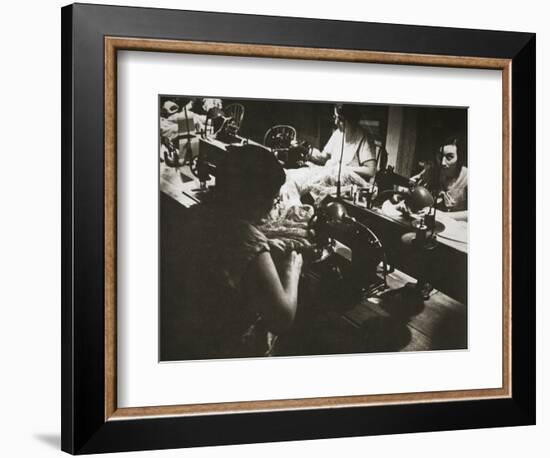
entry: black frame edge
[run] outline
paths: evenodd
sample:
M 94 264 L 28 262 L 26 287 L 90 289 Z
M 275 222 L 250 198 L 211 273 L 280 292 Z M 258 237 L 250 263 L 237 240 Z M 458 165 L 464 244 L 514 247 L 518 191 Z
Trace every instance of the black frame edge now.
M 119 420 L 107 422 L 77 454 L 82 454 L 210 446 L 352 437 L 370 435 L 413 433 L 495 427 L 522 426 L 532 424 L 528 415 L 511 398 L 482 401 L 465 401 L 311 410 L 188 417 L 173 417 L 136 420 Z
M 73 315 L 72 288 L 72 259 L 73 255 L 72 246 L 73 237 L 72 228 L 73 209 L 72 167 L 73 161 L 72 140 L 72 126 L 73 80 L 72 76 L 73 60 L 73 5 L 61 8 L 61 148 L 61 214 L 62 218 L 61 227 L 61 276 L 62 280 L 61 293 L 61 449 L 69 453 L 75 453 L 74 442 L 74 429 L 73 420 L 74 416 L 73 403 L 74 388 L 73 381 L 73 364 L 72 355 L 73 351 L 72 320 Z
M 530 424 L 536 424 L 536 241 L 536 43 L 536 34 L 531 34 L 527 43 L 512 60 L 512 127 L 511 131 L 512 139 L 512 160 L 512 228 L 518 228 L 512 231 L 512 304 L 516 304 L 512 309 L 512 370 L 514 374 L 512 388 L 513 399 L 525 414 Z M 517 313 L 522 306 L 522 313 Z M 522 210 L 514 212 L 514 208 Z M 521 335 L 521 339 L 513 338 Z
M 89 25 L 105 31 L 112 36 L 206 41 L 213 42 L 228 42 L 267 45 L 295 46 L 299 42 L 299 46 L 316 48 L 361 49 L 350 43 L 357 42 L 367 43 L 370 51 L 501 58 L 512 58 L 523 48 L 530 38 L 531 33 L 490 30 L 369 22 L 245 14 L 241 13 L 209 12 L 193 10 L 178 10 L 162 8 L 135 7 L 74 3 L 76 14 L 88 15 L 90 21 Z M 450 29 L 457 36 L 457 40 L 450 40 L 448 35 Z M 163 25 L 161 29 L 155 25 L 161 17 Z M 208 27 L 202 27 L 201 23 L 209 23 Z M 125 24 L 117 29 L 116 24 Z M 130 25 L 131 20 L 138 24 Z

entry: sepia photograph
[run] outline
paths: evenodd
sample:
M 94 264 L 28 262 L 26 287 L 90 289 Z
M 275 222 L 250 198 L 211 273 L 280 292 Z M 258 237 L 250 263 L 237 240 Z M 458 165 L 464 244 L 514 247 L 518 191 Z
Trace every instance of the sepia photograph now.
M 211 96 L 159 95 L 160 361 L 447 350 L 468 349 L 467 278 L 468 228 L 467 107 L 407 106 L 347 102 L 244 99 Z
M 61 449 L 76 454 L 284 442 L 377 435 L 434 432 L 433 439 L 444 431 L 536 425 L 537 363 L 536 215 L 537 151 L 536 36 L 518 24 L 482 30 L 467 17 L 450 27 L 444 17 L 422 22 L 359 13 L 351 20 L 334 12 L 285 16 L 134 7 L 76 4 L 61 8 L 61 266 L 61 288 L 61 321 L 54 324 L 61 337 Z

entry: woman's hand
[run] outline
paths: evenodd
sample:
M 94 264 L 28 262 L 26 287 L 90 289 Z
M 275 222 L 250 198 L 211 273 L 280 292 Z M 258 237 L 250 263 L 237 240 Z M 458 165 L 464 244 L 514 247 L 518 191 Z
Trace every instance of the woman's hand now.
M 286 250 L 286 246 L 285 242 L 279 239 L 275 238 L 273 239 L 268 239 L 268 245 L 269 245 L 272 256 L 275 259 L 280 259 L 283 254 L 284 254 Z
M 330 158 L 330 154 L 326 152 L 321 152 L 319 149 L 312 147 L 309 155 L 308 160 L 315 164 L 320 165 L 324 165 Z
M 293 279 L 299 278 L 303 265 L 303 256 L 292 249 L 282 260 L 282 270 L 284 274 L 289 276 L 286 278 Z
M 410 177 L 409 182 L 413 185 L 425 185 L 424 171 L 423 171 L 418 174 L 414 176 Z
M 395 204 L 394 208 L 398 211 L 404 216 L 410 218 L 413 214 L 409 207 L 406 204 L 405 200 L 402 200 Z

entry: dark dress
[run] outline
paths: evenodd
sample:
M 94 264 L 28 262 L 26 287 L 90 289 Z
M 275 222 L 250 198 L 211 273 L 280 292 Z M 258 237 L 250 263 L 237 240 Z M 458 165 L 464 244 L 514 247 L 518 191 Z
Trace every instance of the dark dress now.
M 263 233 L 249 222 L 232 217 L 227 211 L 205 205 L 198 205 L 192 208 L 181 235 L 181 303 L 169 327 L 171 338 L 180 350 L 181 359 L 200 359 L 263 356 L 269 352 L 268 334 L 254 304 L 249 304 L 245 297 L 243 289 L 243 277 L 252 260 L 261 253 L 269 250 L 267 239 Z

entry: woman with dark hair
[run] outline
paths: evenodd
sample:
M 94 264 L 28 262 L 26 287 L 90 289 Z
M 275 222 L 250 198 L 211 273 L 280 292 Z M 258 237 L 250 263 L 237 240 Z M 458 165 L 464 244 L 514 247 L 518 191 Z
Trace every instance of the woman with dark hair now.
M 172 322 L 172 335 L 180 350 L 180 359 L 228 358 L 271 355 L 273 336 L 289 329 L 294 320 L 297 307 L 298 284 L 302 266 L 302 256 L 294 251 L 287 253 L 275 267 L 267 237 L 260 231 L 259 226 L 277 202 L 280 188 L 285 180 L 284 171 L 272 153 L 261 147 L 248 145 L 229 148 L 227 157 L 218 167 L 215 187 L 204 203 L 193 207 L 182 231 L 181 263 L 183 268 L 181 309 L 178 318 Z
M 468 173 L 467 168 L 464 164 L 464 149 L 462 138 L 457 135 L 452 135 L 445 140 L 437 151 L 435 157 L 435 161 L 427 164 L 421 173 L 412 178 L 413 181 L 426 187 L 435 195 L 437 195 L 438 209 L 449 212 L 449 216 L 459 220 L 467 220 L 467 191 Z
M 311 154 L 309 167 L 287 171 L 288 181 L 284 189 L 284 197 L 292 202 L 297 203 L 299 199 L 309 193 L 315 202 L 321 201 L 324 197 L 332 192 L 339 179 L 343 185 L 355 184 L 363 187 L 367 186 L 369 179 L 376 174 L 376 158 L 374 141 L 369 133 L 360 123 L 362 115 L 361 106 L 348 104 L 334 106 L 334 115 L 335 129 L 322 151 L 314 148 Z
M 334 111 L 334 116 L 336 128 L 329 139 L 322 152 L 315 150 L 312 156 L 312 161 L 320 165 L 333 166 L 338 166 L 341 159 L 343 165 L 349 171 L 353 171 L 365 179 L 372 177 L 375 173 L 375 165 L 376 159 L 375 152 L 375 146 L 371 137 L 366 130 L 361 127 L 360 123 L 362 114 L 361 109 L 358 105 L 343 104 L 345 105 L 336 105 Z

